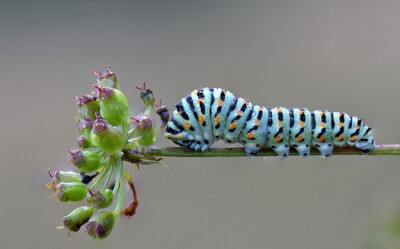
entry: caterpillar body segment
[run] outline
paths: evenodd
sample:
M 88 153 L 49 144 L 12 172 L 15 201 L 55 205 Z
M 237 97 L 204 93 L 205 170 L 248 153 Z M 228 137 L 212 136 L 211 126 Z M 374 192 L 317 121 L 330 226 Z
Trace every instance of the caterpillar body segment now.
M 374 140 L 371 132 L 371 128 L 364 124 L 361 119 L 341 112 L 333 112 L 317 110 L 311 112 L 305 108 L 289 108 L 282 107 L 268 108 L 256 105 L 234 95 L 229 91 L 219 88 L 206 88 L 195 90 L 176 104 L 172 119 L 168 123 L 164 136 L 177 144 L 198 151 L 203 151 L 210 147 L 214 142 L 221 139 L 228 144 L 239 142 L 243 145 L 247 154 L 251 156 L 256 155 L 261 148 L 266 147 L 273 149 L 280 157 L 284 158 L 288 156 L 290 147 L 295 148 L 301 157 L 307 157 L 310 153 L 310 147 L 316 147 L 324 158 L 332 155 L 333 146 L 351 145 L 367 153 L 374 147 Z
M 311 144 L 311 137 L 312 133 L 311 124 L 311 112 L 305 108 L 294 108 L 289 110 L 290 120 L 290 146 L 295 148 L 299 153 L 301 157 L 305 157 L 309 156 Z

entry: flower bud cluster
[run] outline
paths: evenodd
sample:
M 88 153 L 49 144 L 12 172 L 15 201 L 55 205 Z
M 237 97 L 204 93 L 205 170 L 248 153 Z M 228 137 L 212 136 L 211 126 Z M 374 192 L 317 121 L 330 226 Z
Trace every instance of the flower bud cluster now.
M 70 162 L 77 172 L 73 171 L 55 171 L 53 174 L 48 170 L 51 179 L 46 186 L 55 192 L 50 198 L 56 197 L 63 202 L 76 202 L 86 200 L 87 204 L 77 208 L 62 218 L 63 226 L 70 232 L 77 232 L 85 224 L 87 234 L 96 239 L 102 239 L 108 236 L 114 225 L 118 214 L 132 216 L 137 206 L 137 200 L 136 191 L 132 191 L 135 199 L 124 210 L 134 210 L 129 212 L 120 212 L 120 208 L 123 198 L 123 185 L 126 180 L 134 190 L 130 175 L 125 171 L 121 162 L 121 157 L 124 150 L 131 149 L 138 151 L 138 157 L 135 164 L 161 164 L 158 159 L 143 154 L 147 147 L 154 143 L 157 131 L 166 124 L 169 118 L 168 109 L 164 106 L 156 105 L 156 113 L 161 117 L 161 125 L 155 129 L 150 114 L 154 107 L 155 100 L 152 91 L 143 84 L 143 88 L 136 87 L 140 90 L 140 96 L 146 107 L 146 111 L 141 114 L 130 117 L 130 111 L 126 97 L 121 91 L 116 77 L 109 67 L 104 72 L 93 72 L 97 77 L 97 84 L 93 84 L 94 92 L 75 98 L 78 107 L 77 128 L 78 132 L 77 141 L 78 148 L 67 150 Z M 116 210 L 112 211 L 108 209 L 118 195 Z M 111 190 L 108 183 L 115 177 L 116 181 Z M 104 185 L 96 189 L 99 184 Z

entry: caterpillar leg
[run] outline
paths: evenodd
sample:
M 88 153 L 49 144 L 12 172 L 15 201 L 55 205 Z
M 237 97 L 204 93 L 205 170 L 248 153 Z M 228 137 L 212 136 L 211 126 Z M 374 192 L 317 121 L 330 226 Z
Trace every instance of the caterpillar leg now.
M 290 149 L 288 145 L 289 144 L 280 144 L 282 145 L 274 146 L 271 147 L 278 155 L 280 157 L 283 159 L 289 156 L 289 153 Z
M 321 156 L 324 158 L 328 158 L 332 155 L 333 149 L 333 145 L 331 143 L 323 144 L 317 143 L 313 145 L 321 152 Z
M 310 145 L 308 144 L 294 144 L 293 146 L 298 152 L 300 156 L 304 158 L 309 156 L 310 154 Z
M 258 154 L 259 150 L 259 146 L 258 148 L 256 144 L 246 144 L 244 147 L 246 154 L 250 156 L 254 156 Z

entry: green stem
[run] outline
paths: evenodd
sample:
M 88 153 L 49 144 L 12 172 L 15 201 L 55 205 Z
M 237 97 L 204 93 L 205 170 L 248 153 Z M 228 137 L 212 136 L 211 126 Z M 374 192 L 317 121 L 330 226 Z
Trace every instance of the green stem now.
M 105 165 L 102 169 L 100 173 L 95 179 L 96 179 L 95 182 L 94 181 L 90 187 L 91 189 L 96 188 L 98 184 L 102 181 L 104 177 L 109 170 L 110 166 L 110 164 L 106 164 L 108 165 Z
M 102 187 L 102 190 L 105 190 L 109 184 L 112 177 L 113 176 L 115 167 L 111 166 L 111 170 L 108 170 L 109 172 L 107 177 Z
M 116 176 L 116 180 L 113 190 L 113 195 L 115 195 L 119 188 L 121 177 L 122 171 L 122 167 L 121 158 L 119 158 L 117 159 L 116 168 L 117 173 Z
M 146 157 L 248 157 L 243 148 L 242 147 L 228 148 L 212 148 L 207 150 L 203 152 L 198 152 L 190 150 L 185 148 L 177 147 L 159 147 L 153 146 L 148 150 L 146 154 L 142 155 L 140 154 L 141 158 Z M 400 156 L 400 144 L 383 144 L 381 145 L 375 145 L 375 146 L 368 155 L 372 156 L 381 155 L 391 155 Z M 354 147 L 347 147 L 336 147 L 333 151 L 333 155 L 362 155 L 363 153 L 358 149 Z M 139 158 L 138 152 L 133 150 L 125 150 L 122 159 L 126 161 L 132 162 L 136 162 Z M 265 157 L 270 156 L 278 156 L 273 150 L 269 149 L 261 149 L 257 156 Z M 316 148 L 312 148 L 310 155 L 313 156 L 320 156 L 320 152 Z M 291 148 L 291 155 L 297 156 L 298 152 Z
M 115 196 L 114 190 L 119 190 L 117 203 L 115 208 L 114 211 L 114 215 L 118 215 L 121 208 L 122 203 L 124 194 L 124 188 L 125 178 L 123 174 L 122 175 L 123 169 L 122 162 L 121 158 L 118 158 L 117 161 L 117 177 L 116 184 L 114 188 L 113 193 Z M 117 183 L 120 186 L 118 187 L 117 188 Z

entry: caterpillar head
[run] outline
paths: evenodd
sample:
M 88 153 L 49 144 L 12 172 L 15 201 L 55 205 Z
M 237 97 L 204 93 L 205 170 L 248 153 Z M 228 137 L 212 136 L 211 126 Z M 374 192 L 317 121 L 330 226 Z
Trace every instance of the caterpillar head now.
M 180 146 L 184 146 L 186 147 L 191 145 L 192 144 L 193 136 L 188 133 L 184 131 L 182 131 L 178 128 L 176 127 L 174 123 L 170 121 L 171 122 L 168 122 L 166 130 L 164 134 L 164 137 L 168 139 L 170 139 L 176 144 Z
M 371 130 L 373 128 L 365 126 L 364 133 L 362 137 L 356 142 L 355 147 L 359 148 L 363 153 L 369 153 L 374 146 L 374 139 L 372 135 Z

